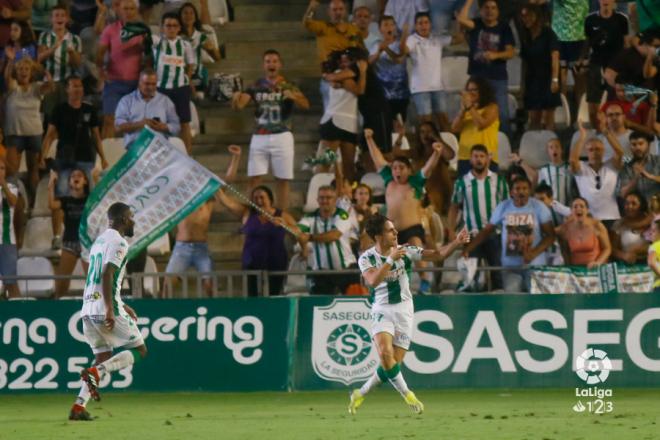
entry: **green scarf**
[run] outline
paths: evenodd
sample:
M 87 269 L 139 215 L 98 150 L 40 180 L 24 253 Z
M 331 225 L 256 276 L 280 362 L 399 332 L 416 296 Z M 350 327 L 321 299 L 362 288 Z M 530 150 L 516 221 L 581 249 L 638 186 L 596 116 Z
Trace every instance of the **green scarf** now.
M 153 46 L 152 38 L 151 29 L 145 24 L 141 22 L 129 22 L 125 23 L 121 30 L 120 37 L 122 42 L 126 42 L 132 38 L 138 36 L 144 36 L 144 52 L 147 57 L 152 57 L 152 44 Z

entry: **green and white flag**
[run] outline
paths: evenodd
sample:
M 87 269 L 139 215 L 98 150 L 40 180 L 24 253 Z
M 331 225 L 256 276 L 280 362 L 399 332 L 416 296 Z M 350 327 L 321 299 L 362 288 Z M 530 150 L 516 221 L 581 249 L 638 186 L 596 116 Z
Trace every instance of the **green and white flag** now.
M 641 293 L 653 292 L 654 275 L 648 266 L 640 265 L 631 266 L 627 265 L 610 263 L 592 269 L 576 266 L 550 266 L 534 267 L 530 269 L 531 281 L 530 293 L 618 293 L 622 292 Z
M 84 256 L 86 256 L 94 241 L 108 227 L 107 210 L 114 202 L 122 202 L 130 205 L 134 214 L 135 225 L 134 236 L 129 240 L 130 246 L 128 254 L 129 260 L 156 239 L 171 229 L 183 219 L 212 196 L 224 185 L 223 181 L 194 160 L 170 144 L 165 137 L 145 127 L 127 151 L 102 179 L 94 189 L 87 200 L 80 224 L 79 234 Z

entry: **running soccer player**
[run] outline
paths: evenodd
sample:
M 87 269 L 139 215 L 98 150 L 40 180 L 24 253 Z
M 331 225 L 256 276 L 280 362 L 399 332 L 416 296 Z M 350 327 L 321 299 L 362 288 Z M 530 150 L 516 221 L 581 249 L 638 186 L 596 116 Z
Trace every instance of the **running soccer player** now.
M 236 91 L 233 96 L 232 107 L 236 110 L 242 110 L 253 100 L 257 106 L 256 117 L 256 127 L 249 148 L 248 168 L 249 186 L 248 192 L 260 184 L 262 176 L 268 173 L 269 163 L 276 180 L 276 200 L 280 209 L 284 210 L 288 209 L 289 183 L 293 178 L 294 164 L 294 139 L 291 130 L 291 117 L 294 105 L 302 109 L 309 109 L 309 101 L 295 85 L 287 81 L 280 73 L 282 66 L 281 56 L 276 50 L 270 49 L 263 54 L 263 67 L 265 76 L 244 92 Z
M 117 201 L 108 210 L 109 228 L 96 239 L 90 250 L 89 268 L 85 287 L 81 314 L 83 325 L 83 333 L 95 356 L 94 366 L 81 370 L 82 387 L 69 415 L 69 420 L 93 420 L 85 408 L 90 397 L 96 401 L 100 400 L 99 387 L 101 379 L 105 374 L 122 369 L 135 363 L 146 356 L 147 350 L 137 324 L 137 316 L 134 310 L 122 301 L 120 294 L 127 258 L 128 244 L 124 237 L 133 237 L 134 223 L 129 205 Z M 111 351 L 115 348 L 122 348 L 120 352 L 113 356 Z
M 419 415 L 424 411 L 424 405 L 408 387 L 403 377 L 400 366 L 409 347 L 412 338 L 414 314 L 412 296 L 409 285 L 412 272 L 413 261 L 424 260 L 442 261 L 460 245 L 469 241 L 469 235 L 465 229 L 459 233 L 454 241 L 436 250 L 428 250 L 412 245 L 399 246 L 397 240 L 397 231 L 392 222 L 387 217 L 377 214 L 367 220 L 365 231 L 377 244 L 360 255 L 358 264 L 372 295 L 372 336 L 378 350 L 381 364 L 374 375 L 359 389 L 353 390 L 350 396 L 349 413 L 355 414 L 359 406 L 363 403 L 365 396 L 370 390 L 384 382 L 389 382 L 402 396 L 411 409 Z

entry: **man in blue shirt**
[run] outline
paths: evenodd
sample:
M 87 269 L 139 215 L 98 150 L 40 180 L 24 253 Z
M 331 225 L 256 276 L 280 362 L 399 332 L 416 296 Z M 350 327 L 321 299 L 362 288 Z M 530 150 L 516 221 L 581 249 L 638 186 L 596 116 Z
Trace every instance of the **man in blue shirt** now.
M 124 144 L 127 149 L 144 127 L 148 127 L 167 136 L 176 136 L 180 131 L 180 122 L 173 102 L 165 95 L 157 92 L 157 75 L 153 69 L 145 69 L 140 74 L 137 90 L 121 98 L 115 113 L 115 135 L 124 135 Z
M 555 234 L 550 210 L 541 202 L 534 198 L 530 198 L 531 184 L 525 176 L 517 176 L 511 184 L 511 198 L 499 203 L 488 224 L 482 229 L 474 240 L 464 249 L 464 257 L 468 254 L 489 236 L 495 232 L 497 227 L 502 227 L 502 266 L 512 268 L 503 272 L 503 283 L 505 292 L 525 292 L 529 290 L 529 271 L 521 266 L 526 265 L 546 265 L 546 249 L 555 241 Z

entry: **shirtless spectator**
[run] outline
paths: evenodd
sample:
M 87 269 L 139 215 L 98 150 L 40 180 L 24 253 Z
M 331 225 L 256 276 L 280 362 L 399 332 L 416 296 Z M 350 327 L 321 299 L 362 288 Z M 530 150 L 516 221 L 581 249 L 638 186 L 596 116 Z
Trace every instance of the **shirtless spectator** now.
M 259 185 L 262 177 L 267 174 L 270 166 L 277 183 L 276 199 L 280 208 L 286 210 L 288 206 L 289 192 L 289 185 L 294 175 L 294 139 L 291 130 L 291 118 L 294 106 L 304 109 L 309 109 L 309 101 L 295 85 L 289 82 L 280 74 L 282 66 L 281 56 L 276 50 L 270 49 L 263 54 L 264 77 L 257 80 L 255 84 L 243 92 L 237 91 L 232 98 L 232 107 L 236 110 L 241 110 L 251 102 L 256 103 L 256 126 L 250 145 L 248 164 L 249 187 L 254 188 Z
M 328 7 L 328 11 L 329 21 L 315 20 L 314 15 L 320 4 L 319 0 L 311 0 L 303 18 L 303 23 L 306 29 L 317 36 L 318 63 L 319 67 L 326 61 L 331 53 L 337 51 L 341 51 L 350 47 L 363 47 L 361 32 L 357 26 L 351 23 L 346 22 L 347 10 L 346 4 L 344 0 L 330 0 Z M 320 80 L 320 88 L 324 109 L 327 105 L 329 96 L 330 86 L 326 81 Z
M 181 274 L 193 266 L 199 273 L 207 273 L 212 271 L 212 261 L 208 246 L 208 232 L 217 196 L 210 198 L 203 204 L 181 221 L 177 226 L 176 241 L 166 269 L 166 274 Z M 232 156 L 224 179 L 227 183 L 234 181 L 239 164 L 242 149 L 236 145 L 230 145 L 228 149 Z M 179 278 L 168 276 L 161 287 L 160 297 L 171 297 L 171 282 Z M 209 297 L 213 297 L 213 284 L 211 276 L 203 276 L 202 281 L 203 290 Z
M 121 35 L 124 24 L 135 21 L 139 19 L 138 10 L 135 0 L 121 0 L 120 7 L 120 20 L 108 25 L 102 32 L 96 56 L 96 63 L 99 74 L 99 80 L 103 82 L 103 118 L 102 139 L 114 137 L 114 115 L 120 99 L 135 90 L 138 84 L 140 69 L 144 52 L 143 42 L 144 36 L 135 36 L 127 41 L 122 41 Z
M 407 157 L 396 156 L 390 164 L 385 159 L 373 139 L 373 132 L 369 129 L 365 129 L 364 133 L 372 160 L 376 168 L 384 179 L 386 190 L 386 197 L 387 217 L 391 220 L 398 231 L 398 240 L 400 244 L 408 244 L 420 247 L 424 247 L 425 232 L 422 223 L 421 212 L 422 214 L 421 203 L 424 193 L 424 185 L 428 177 L 436 166 L 443 154 L 444 143 L 440 140 L 432 145 L 433 152 L 420 171 L 413 173 L 412 165 Z M 420 284 L 420 292 L 427 294 L 430 293 L 431 284 L 429 279 L 425 278 L 426 274 L 422 274 L 422 280 Z

